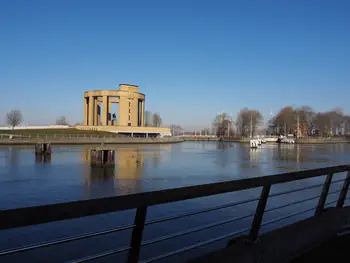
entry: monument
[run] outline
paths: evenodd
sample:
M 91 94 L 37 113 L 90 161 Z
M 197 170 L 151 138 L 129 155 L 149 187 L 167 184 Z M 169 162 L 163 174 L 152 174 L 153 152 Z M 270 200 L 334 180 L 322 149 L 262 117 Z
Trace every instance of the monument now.
M 107 131 L 116 133 L 127 134 L 132 136 L 136 135 L 143 137 L 153 136 L 158 136 L 162 137 L 167 135 L 171 135 L 169 128 L 157 127 L 145 127 L 145 95 L 139 92 L 138 86 L 126 84 L 119 84 L 119 90 L 94 90 L 84 92 L 84 124 L 76 127 L 78 129 Z M 112 103 L 118 103 L 118 114 L 112 112 Z

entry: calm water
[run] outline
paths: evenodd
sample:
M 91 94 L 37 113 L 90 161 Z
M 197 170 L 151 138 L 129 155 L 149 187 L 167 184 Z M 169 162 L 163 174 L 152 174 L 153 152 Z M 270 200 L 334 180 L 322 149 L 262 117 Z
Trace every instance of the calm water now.
M 92 169 L 89 165 L 88 155 L 89 147 L 77 146 L 54 147 L 51 159 L 46 161 L 36 159 L 32 147 L 24 148 L 6 147 L 0 148 L 0 208 L 5 209 L 110 196 L 216 182 L 262 176 L 279 173 L 350 163 L 350 144 L 314 145 L 285 145 L 265 144 L 261 149 L 250 150 L 246 144 L 206 142 L 186 142 L 186 143 L 166 145 L 128 145 L 116 147 L 116 167 L 112 169 Z M 104 229 L 133 222 L 134 210 L 116 214 L 104 215 L 13 230 L 2 231 L 0 235 L 0 248 L 2 249 L 66 236 Z M 21 261 L 25 258 L 26 262 L 61 262 L 115 248 L 129 243 L 129 231 L 124 232 L 58 246 L 54 249 L 47 248 L 0 259 L 7 261 Z M 221 220 L 254 212 L 256 203 L 249 205 L 220 210 L 203 215 L 177 220 L 176 224 L 168 222 L 147 227 L 144 236 L 144 240 Z M 247 191 L 180 202 L 153 207 L 149 209 L 147 218 L 150 219 L 258 196 L 260 188 Z M 142 252 L 142 259 L 211 238 L 249 226 L 252 218 L 248 219 L 198 233 L 185 238 L 179 238 L 147 247 Z M 320 189 L 315 188 L 300 196 L 300 193 L 269 201 L 268 208 L 319 194 Z M 296 207 L 279 210 L 264 215 L 264 221 L 284 214 L 309 207 L 315 204 L 317 200 L 303 203 Z M 280 185 L 272 189 L 274 192 L 322 182 L 323 177 Z M 226 241 L 183 255 L 183 258 L 224 245 Z M 97 262 L 121 261 L 124 255 L 106 258 Z M 335 184 L 330 191 L 339 189 L 342 184 Z M 263 232 L 274 227 L 268 225 Z M 170 258 L 160 262 L 170 262 Z M 301 216 L 310 216 L 309 212 Z M 180 258 L 171 258 L 175 262 Z M 337 179 L 344 178 L 340 174 Z M 54 252 L 56 257 L 51 258 Z

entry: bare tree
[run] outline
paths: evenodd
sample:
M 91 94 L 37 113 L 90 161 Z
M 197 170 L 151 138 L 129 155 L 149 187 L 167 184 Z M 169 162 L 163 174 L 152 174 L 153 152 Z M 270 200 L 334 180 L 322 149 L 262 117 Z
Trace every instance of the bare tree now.
M 226 114 L 227 113 L 222 112 L 217 115 L 214 120 L 212 126 L 214 129 L 214 134 L 219 137 L 230 137 L 234 135 L 234 132 L 232 124 L 233 124 L 231 117 Z
M 279 131 L 280 134 L 283 134 L 294 133 L 294 131 L 296 127 L 296 111 L 291 106 L 287 106 L 287 107 L 282 108 L 279 112 L 275 117 L 275 121 L 274 123 L 277 127 Z
M 7 113 L 7 124 L 11 126 L 12 128 L 13 129 L 21 123 L 22 119 L 22 115 L 20 110 L 13 110 Z
M 154 113 L 153 116 L 153 126 L 156 127 L 160 127 L 161 123 L 162 125 L 162 120 L 159 114 L 158 113 Z
M 251 135 L 252 135 L 253 137 L 256 132 L 257 128 L 261 123 L 263 119 L 262 114 L 257 110 L 249 110 L 248 108 L 245 108 L 241 109 L 237 116 L 237 118 L 236 123 L 239 135 L 243 137 L 247 137 Z
M 330 119 L 328 114 L 326 113 L 317 113 L 314 119 L 314 123 L 317 130 L 319 136 L 329 136 L 330 134 L 331 129 L 330 128 Z
M 184 130 L 180 125 L 172 124 L 170 127 L 172 135 L 175 136 L 181 134 Z
M 56 124 L 59 125 L 68 125 L 68 124 L 67 120 L 65 116 L 60 116 L 60 117 L 56 119 Z
M 350 133 L 350 117 L 349 115 L 345 115 L 344 118 L 344 133 L 345 135 L 349 135 Z
M 150 127 L 153 126 L 153 114 L 149 111 L 145 111 L 145 121 L 144 119 L 145 125 L 146 127 Z

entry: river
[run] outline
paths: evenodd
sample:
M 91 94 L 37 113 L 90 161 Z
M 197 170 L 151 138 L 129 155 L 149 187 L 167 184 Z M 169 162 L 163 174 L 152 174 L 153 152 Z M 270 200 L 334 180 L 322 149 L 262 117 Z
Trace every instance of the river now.
M 260 149 L 250 150 L 247 144 L 220 142 L 185 142 L 185 143 L 161 145 L 116 145 L 116 165 L 114 169 L 99 169 L 90 167 L 88 153 L 91 146 L 53 146 L 51 159 L 44 161 L 35 158 L 33 147 L 0 147 L 0 210 L 15 208 L 126 194 L 247 178 L 350 163 L 350 144 L 288 145 L 266 144 Z M 0 249 L 4 249 L 65 236 L 104 229 L 132 222 L 135 211 L 126 211 L 121 213 L 98 216 L 10 230 L 2 231 L 0 235 Z M 0 258 L 7 261 L 46 262 L 61 262 L 115 248 L 121 245 L 128 245 L 130 231 L 123 232 L 57 246 Z M 176 220 L 176 225 L 170 222 L 154 225 L 145 229 L 144 240 L 171 233 L 234 216 L 254 212 L 256 203 L 247 206 L 225 209 L 198 216 Z M 164 216 L 249 198 L 259 196 L 259 189 L 245 191 L 151 207 L 148 212 L 147 220 Z M 142 259 L 213 237 L 213 233 L 219 234 L 249 226 L 251 218 L 213 230 L 209 230 L 194 234 L 189 238 L 179 238 L 162 243 L 149 246 L 142 251 Z M 280 185 L 271 191 L 279 191 L 321 182 L 323 177 Z M 282 202 L 300 200 L 300 193 L 284 199 L 273 200 L 268 205 L 273 206 Z M 96 262 L 122 262 L 124 255 L 107 257 Z M 276 211 L 266 216 L 265 220 L 290 212 L 291 210 Z M 314 189 L 305 194 L 311 196 L 318 193 L 321 189 Z M 316 203 L 309 202 L 298 207 L 308 207 Z M 332 186 L 333 190 L 339 189 L 341 184 Z M 223 246 L 220 242 L 211 248 Z M 171 262 L 169 258 L 158 262 Z M 337 179 L 345 177 L 341 174 Z M 307 212 L 303 217 L 311 215 Z M 209 251 L 207 247 L 201 251 Z M 187 256 L 193 256 L 191 251 Z M 272 229 L 268 227 L 264 231 Z M 171 259 L 176 262 L 176 258 Z

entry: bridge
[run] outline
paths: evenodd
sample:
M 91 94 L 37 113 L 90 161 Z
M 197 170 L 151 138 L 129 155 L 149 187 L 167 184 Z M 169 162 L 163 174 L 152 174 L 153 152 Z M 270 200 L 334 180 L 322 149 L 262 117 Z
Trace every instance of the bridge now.
M 69 236 L 64 238 L 7 249 L 0 252 L 0 261 L 8 260 L 12 262 L 10 256 L 50 247 L 57 246 L 57 250 L 64 244 L 127 230 L 131 231 L 129 245 L 112 249 L 100 253 L 90 254 L 87 250 L 85 257 L 68 259 L 68 262 L 88 262 L 100 259 L 106 259 L 116 254 L 126 253 L 126 262 L 130 263 L 143 262 L 170 262 L 171 258 L 177 262 L 185 262 L 189 260 L 196 263 L 211 262 L 221 263 L 232 262 L 305 262 L 309 259 L 313 259 L 320 253 L 338 242 L 345 242 L 338 236 L 348 232 L 350 217 L 350 207 L 343 204 L 350 199 L 347 195 L 350 182 L 350 165 L 338 166 L 238 180 L 172 189 L 95 199 L 4 210 L 0 211 L 0 231 L 42 224 L 75 219 L 111 213 L 118 213 L 128 210 L 136 210 L 133 224 L 122 225 L 98 231 Z M 240 193 L 250 189 L 260 190 L 259 196 L 241 200 L 230 200 L 217 206 L 189 211 L 183 213 L 168 215 L 150 220 L 146 218 L 147 212 L 157 205 L 161 205 L 198 198 L 205 198 L 227 193 Z M 182 220 L 195 215 L 205 216 L 208 212 L 217 213 L 224 208 L 234 208 L 256 203 L 255 209 L 250 213 L 227 218 L 223 220 L 204 225 L 198 225 L 193 228 L 174 232 L 151 239 L 144 239 L 144 230 L 154 225 L 168 222 L 168 228 L 172 229 L 176 224 L 176 220 Z M 143 249 L 155 244 L 200 232 L 213 228 L 214 232 L 192 244 L 146 258 L 142 256 Z M 214 235 L 222 225 L 232 224 L 238 226 L 240 221 L 248 218 L 252 219 L 249 227 L 228 231 L 220 235 Z M 198 250 L 220 241 L 225 241 L 225 246 L 217 248 L 210 252 L 209 248 L 197 255 L 189 257 L 184 255 L 188 252 Z M 273 211 L 277 211 L 287 207 L 294 207 L 296 211 L 278 216 L 269 220 L 264 220 L 264 215 Z M 283 221 L 288 221 L 284 226 L 269 229 L 266 233 L 261 231 L 262 227 L 270 226 Z M 271 200 L 276 198 L 286 203 L 271 207 L 267 205 Z M 299 209 L 301 204 L 312 200 L 316 201 L 316 205 Z M 321 189 L 319 194 L 307 197 L 306 192 L 311 189 Z M 288 220 L 304 214 L 311 215 L 304 218 L 289 222 Z M 309 180 L 307 186 L 300 187 L 301 180 Z M 298 194 L 298 200 L 290 200 L 292 194 Z M 272 190 L 276 185 L 283 186 L 279 191 Z M 340 185 L 339 189 L 331 190 L 333 185 Z M 293 181 L 297 187 L 289 187 Z M 65 254 L 64 246 L 60 253 Z

